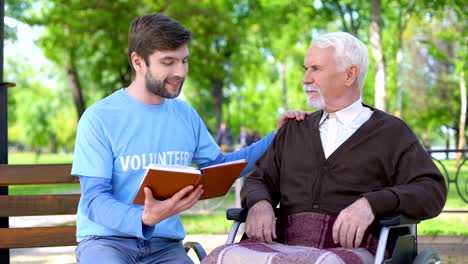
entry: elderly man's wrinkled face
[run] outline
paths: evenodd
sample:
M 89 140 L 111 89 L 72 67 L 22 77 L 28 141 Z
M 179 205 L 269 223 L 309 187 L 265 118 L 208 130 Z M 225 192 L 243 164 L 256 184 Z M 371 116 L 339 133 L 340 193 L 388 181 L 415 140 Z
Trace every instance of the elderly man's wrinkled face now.
M 345 78 L 345 71 L 338 71 L 339 68 L 335 60 L 333 47 L 321 48 L 312 45 L 308 50 L 304 60 L 304 64 L 305 74 L 303 80 L 304 88 L 309 106 L 318 109 L 322 109 L 328 112 L 334 112 L 337 104 L 344 95 L 344 89 L 346 89 L 344 84 Z

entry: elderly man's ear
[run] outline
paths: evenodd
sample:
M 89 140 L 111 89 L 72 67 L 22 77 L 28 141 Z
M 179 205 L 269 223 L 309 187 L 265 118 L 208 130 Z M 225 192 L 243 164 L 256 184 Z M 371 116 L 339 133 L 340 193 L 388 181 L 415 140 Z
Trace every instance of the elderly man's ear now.
M 354 84 L 357 78 L 359 73 L 359 69 L 358 66 L 354 65 L 351 66 L 346 69 L 345 85 L 350 86 Z

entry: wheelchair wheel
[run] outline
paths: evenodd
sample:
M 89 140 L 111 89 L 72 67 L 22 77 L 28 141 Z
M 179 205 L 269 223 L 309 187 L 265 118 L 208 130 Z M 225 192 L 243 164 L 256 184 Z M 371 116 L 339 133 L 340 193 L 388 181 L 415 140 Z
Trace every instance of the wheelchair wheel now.
M 413 262 L 413 264 L 434 264 L 441 263 L 439 256 L 434 252 L 430 249 L 425 249 L 418 253 L 418 254 Z

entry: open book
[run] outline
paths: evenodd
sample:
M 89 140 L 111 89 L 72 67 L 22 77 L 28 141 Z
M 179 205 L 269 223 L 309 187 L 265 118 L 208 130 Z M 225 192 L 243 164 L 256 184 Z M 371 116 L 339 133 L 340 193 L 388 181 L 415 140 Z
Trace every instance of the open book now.
M 189 185 L 196 185 L 203 184 L 204 192 L 199 200 L 217 197 L 225 195 L 248 163 L 246 159 L 242 159 L 197 169 L 192 167 L 160 165 L 150 165 L 140 185 L 132 204 L 144 204 L 145 196 L 144 191 L 144 187 L 149 187 L 151 190 L 155 199 L 162 200 L 172 197 L 176 192 Z

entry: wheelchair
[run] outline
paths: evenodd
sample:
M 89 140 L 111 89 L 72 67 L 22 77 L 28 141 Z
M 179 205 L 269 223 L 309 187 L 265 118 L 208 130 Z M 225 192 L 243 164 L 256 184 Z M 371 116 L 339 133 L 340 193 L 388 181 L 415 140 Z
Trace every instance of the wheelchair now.
M 430 249 L 425 249 L 418 253 L 417 246 L 417 224 L 421 221 L 412 219 L 400 214 L 395 214 L 384 217 L 378 220 L 381 228 L 374 264 L 398 264 L 403 263 L 426 264 L 432 264 L 441 263 L 439 256 Z M 246 221 L 248 210 L 244 208 L 232 208 L 227 210 L 226 215 L 227 219 L 234 221 L 228 234 L 226 244 L 233 243 L 240 225 Z M 384 253 L 390 236 L 396 236 L 390 258 L 384 261 Z M 202 248 L 203 254 L 207 255 Z M 200 256 L 197 252 L 197 255 L 201 260 Z M 186 248 L 187 251 L 191 248 Z
M 207 255 L 206 252 L 200 243 L 196 242 L 188 241 L 190 242 L 185 242 L 183 246 L 184 246 L 186 253 L 188 253 L 192 248 L 195 253 L 200 261 Z

